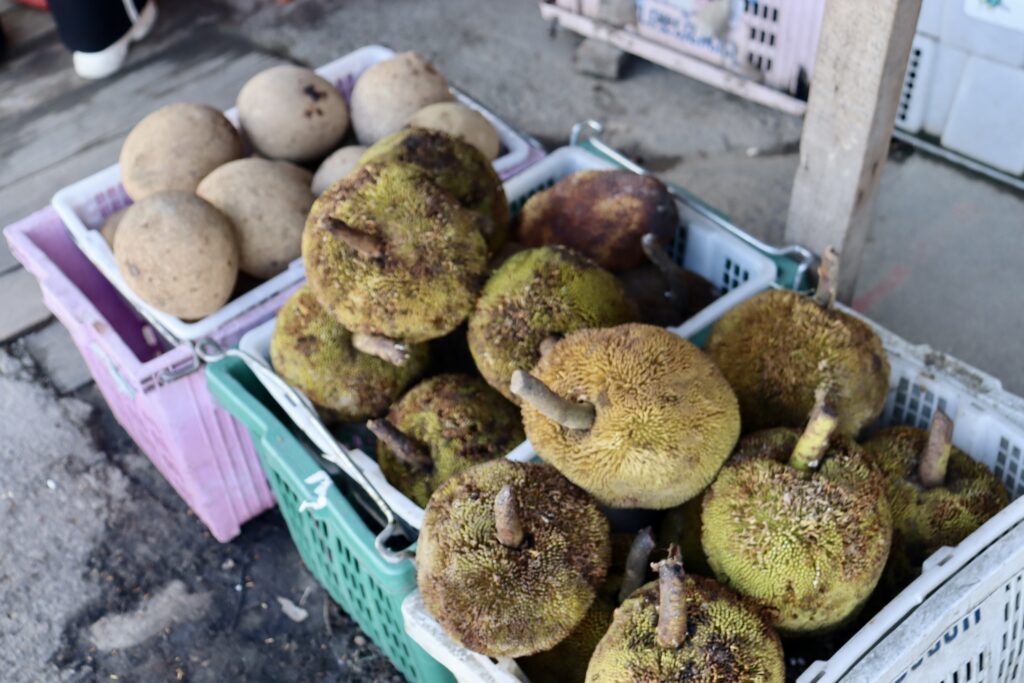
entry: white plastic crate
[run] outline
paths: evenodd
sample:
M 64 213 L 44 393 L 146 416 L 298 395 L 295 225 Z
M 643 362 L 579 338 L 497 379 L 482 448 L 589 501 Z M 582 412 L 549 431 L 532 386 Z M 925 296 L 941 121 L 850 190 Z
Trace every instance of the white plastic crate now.
M 954 46 L 938 43 L 932 69 L 931 83 L 923 125 L 923 130 L 930 135 L 940 137 L 944 130 L 969 54 Z
M 683 52 L 742 73 L 759 75 L 765 84 L 786 92 L 797 93 L 803 79 L 810 79 L 825 5 L 824 0 L 725 0 L 732 5 L 732 17 L 726 35 L 722 38 L 702 35 L 694 19 L 694 14 L 707 4 L 707 0 L 637 0 L 637 33 Z
M 1014 502 L 955 548 L 940 550 L 926 562 L 924 572 L 826 662 L 814 662 L 799 678 L 797 683 L 972 683 L 1020 681 L 1024 674 L 1024 610 L 1021 579 L 1024 574 L 1024 497 L 1024 401 L 1003 391 L 998 380 L 925 346 L 915 346 L 871 322 L 881 337 L 891 363 L 890 390 L 879 425 L 906 424 L 926 428 L 936 407 L 942 409 L 955 420 L 953 443 L 992 469 L 1006 485 Z M 521 683 L 528 680 L 510 659 L 496 661 L 471 652 L 454 642 L 427 612 L 418 590 L 405 599 L 402 610 L 408 635 L 463 682 Z
M 52 203 L 78 246 L 89 259 L 132 305 L 143 312 L 178 340 L 197 340 L 211 335 L 226 323 L 304 278 L 302 258 L 294 260 L 286 270 L 229 302 L 217 312 L 197 321 L 189 322 L 159 311 L 144 302 L 130 290 L 119 272 L 111 250 L 99 231 L 105 219 L 117 210 L 131 203 L 120 181 L 119 165 L 115 164 L 58 191 L 53 198 Z M 493 161 L 494 169 L 505 179 L 541 157 L 542 153 L 503 121 L 466 95 L 453 88 L 452 92 L 459 101 L 479 111 L 495 126 L 501 141 L 503 154 Z M 356 80 L 367 68 L 394 55 L 394 50 L 370 44 L 316 69 L 317 73 L 334 84 L 348 99 Z M 236 108 L 226 110 L 225 114 L 237 127 L 238 123 Z
M 705 216 L 681 201 L 677 201 L 681 225 L 672 249 L 673 258 L 686 269 L 701 276 L 723 291 L 723 295 L 672 331 L 686 338 L 695 336 L 713 323 L 732 307 L 771 286 L 777 276 L 777 267 L 770 258 L 712 223 Z M 514 215 L 530 196 L 576 171 L 598 169 L 618 169 L 616 165 L 579 147 L 564 147 L 556 150 L 543 160 L 505 183 L 505 190 Z
M 1016 176 L 1024 175 L 1024 68 L 1013 67 L 972 54 L 967 60 L 942 135 L 943 146 L 983 162 L 997 169 Z M 1024 32 L 1018 38 L 1024 47 Z
M 930 104 L 934 66 L 938 45 L 934 39 L 918 33 L 913 40 L 897 111 L 895 126 L 912 133 L 917 133 L 922 129 Z

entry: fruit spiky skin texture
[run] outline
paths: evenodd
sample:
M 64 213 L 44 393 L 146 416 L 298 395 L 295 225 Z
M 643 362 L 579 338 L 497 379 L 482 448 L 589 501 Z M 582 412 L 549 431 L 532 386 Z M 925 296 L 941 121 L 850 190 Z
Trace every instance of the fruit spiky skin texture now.
M 668 244 L 675 235 L 679 220 L 675 202 L 663 184 L 655 178 L 621 170 L 590 170 L 573 173 L 546 190 L 536 193 L 527 200 L 518 219 L 518 238 L 529 247 L 560 243 L 576 250 L 597 262 L 600 266 L 616 272 L 634 268 L 647 262 L 640 243 L 644 234 L 653 233 L 661 244 Z
M 837 628 L 857 612 L 877 585 L 889 552 L 893 525 L 881 475 L 861 448 L 848 437 L 833 436 L 819 469 L 804 474 L 786 463 L 800 435 L 796 430 L 781 428 L 758 432 L 744 437 L 705 495 L 702 517 L 702 545 L 715 576 L 727 586 L 773 610 L 777 627 L 783 635 L 814 636 Z
M 356 421 L 378 416 L 386 412 L 388 407 L 415 378 L 422 374 L 429 362 L 427 345 L 412 345 L 407 363 L 400 367 L 356 350 L 351 343 L 352 335 L 321 307 L 306 285 L 294 293 L 280 310 L 271 343 L 271 360 L 275 371 L 290 384 L 303 392 L 316 406 L 322 416 L 335 421 Z
M 391 163 L 365 165 L 331 187 L 315 201 L 307 220 L 302 247 L 309 284 L 317 299 L 349 330 L 414 343 L 440 337 L 456 328 L 469 315 L 486 271 L 486 247 L 476 225 L 476 214 L 460 205 L 415 166 Z M 368 256 L 338 237 L 331 225 L 340 225 L 376 243 L 381 254 Z
M 533 374 L 564 399 L 592 403 L 597 416 L 589 430 L 568 429 L 551 420 L 524 401 L 522 407 L 525 431 L 540 456 L 607 506 L 621 508 L 663 509 L 679 505 L 700 493 L 713 479 L 735 444 L 741 427 L 735 394 L 710 359 L 694 345 L 662 328 L 639 324 L 628 324 L 604 329 L 579 331 L 566 337 L 538 362 Z
M 479 378 L 458 374 L 444 374 L 427 379 L 413 387 L 391 408 L 388 418 L 403 434 L 428 448 L 434 466 L 428 471 L 401 462 L 382 441 L 378 441 L 377 452 L 378 461 L 387 480 L 420 506 L 425 506 L 434 490 L 448 478 L 476 464 L 505 455 L 525 439 L 518 410 Z
M 435 491 L 426 509 L 417 547 L 417 583 L 429 611 L 453 639 L 471 650 L 490 656 L 520 657 L 550 649 L 567 637 L 586 615 L 607 572 L 611 553 L 608 522 L 591 497 L 546 464 L 520 463 L 499 459 L 480 464 L 450 478 Z M 504 485 L 514 486 L 526 541 L 521 548 L 508 548 L 498 541 L 493 502 Z
M 669 683 L 695 681 L 722 683 L 782 683 L 785 679 L 783 652 L 778 636 L 764 620 L 756 607 L 712 579 L 689 574 L 685 579 L 688 629 L 685 639 L 678 649 L 659 647 L 656 636 L 658 620 L 659 586 L 657 581 L 649 583 L 639 589 L 616 610 L 613 622 L 596 649 L 588 667 L 586 683 Z
M 502 182 L 489 161 L 472 145 L 442 132 L 415 128 L 407 128 L 386 137 L 369 148 L 360 159 L 359 165 L 383 162 L 394 162 L 410 164 L 419 167 L 437 184 L 456 198 L 465 207 L 478 212 L 484 220 L 478 226 L 487 242 L 489 253 L 494 254 L 504 245 L 508 238 L 510 218 L 509 209 Z
M 770 290 L 741 303 L 723 316 L 715 325 L 706 348 L 733 387 L 740 402 L 744 431 L 748 432 L 780 426 L 802 426 L 813 405 L 815 389 L 830 380 L 833 393 L 831 400 L 839 416 L 839 432 L 854 436 L 881 413 L 886 399 L 890 367 L 880 339 L 866 323 L 839 310 L 823 308 L 810 299 L 788 290 Z
M 888 500 L 891 508 L 894 527 L 893 546 L 883 580 L 884 587 L 890 592 L 897 592 L 920 574 L 923 562 L 942 546 L 955 546 L 1008 504 L 1007 491 L 1000 481 L 982 464 L 972 459 L 958 448 L 952 446 L 945 482 L 942 486 L 926 489 L 920 485 L 917 475 L 920 457 L 928 438 L 928 431 L 906 426 L 898 426 L 881 430 L 863 445 L 886 479 Z
M 514 255 L 495 271 L 485 285 L 469 321 L 468 337 L 471 351 L 481 374 L 488 383 L 514 402 L 520 402 L 509 390 L 509 379 L 516 369 L 532 369 L 539 359 L 541 343 L 550 336 L 561 337 L 581 329 L 603 327 L 636 320 L 636 312 L 616 278 L 591 261 L 564 247 L 541 247 L 520 252 Z

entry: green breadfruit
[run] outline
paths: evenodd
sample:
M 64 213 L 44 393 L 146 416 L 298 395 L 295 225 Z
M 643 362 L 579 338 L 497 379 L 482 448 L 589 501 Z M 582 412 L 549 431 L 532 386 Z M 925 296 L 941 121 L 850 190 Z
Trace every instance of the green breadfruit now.
M 564 247 L 543 247 L 518 252 L 496 269 L 485 285 L 469 321 L 468 341 L 479 371 L 488 383 L 511 400 L 518 402 L 509 389 L 510 378 L 515 369 L 531 369 L 541 357 L 541 345 L 547 339 L 556 340 L 577 330 L 615 325 L 636 320 L 637 313 L 616 278 L 588 259 Z
M 387 419 L 401 433 L 406 443 L 397 444 L 397 450 L 390 448 L 385 439 L 378 439 L 377 456 L 381 468 L 388 481 L 420 506 L 426 506 L 434 490 L 448 478 L 478 463 L 505 455 L 525 439 L 518 410 L 479 378 L 458 374 L 444 374 L 424 380 L 409 390 L 391 409 Z M 408 458 L 408 447 L 423 453 L 424 459 Z
M 383 414 L 404 389 L 424 371 L 428 364 L 428 350 L 425 344 L 412 345 L 409 349 L 408 360 L 400 367 L 379 358 L 361 352 L 352 345 L 353 335 L 320 306 L 307 285 L 296 291 L 280 309 L 271 343 L 271 360 L 274 370 L 287 382 L 300 390 L 310 399 L 325 418 L 340 421 L 360 421 Z
M 456 328 L 468 315 L 476 299 L 487 265 L 486 246 L 476 224 L 477 214 L 461 206 L 416 166 L 394 163 L 365 165 L 328 189 L 313 204 L 304 231 L 302 248 L 309 285 L 321 304 L 352 332 L 376 335 L 409 344 L 441 337 Z
M 882 582 L 888 595 L 895 594 L 920 574 L 923 562 L 942 546 L 956 546 L 991 517 L 1008 504 L 1007 491 L 1000 481 L 982 464 L 970 458 L 966 453 L 947 443 L 946 468 L 940 484 L 927 487 L 919 473 L 922 458 L 929 440 L 929 432 L 911 427 L 897 426 L 881 430 L 864 444 L 864 448 L 873 458 L 886 480 L 886 490 L 894 525 L 893 546 Z
M 776 626 L 783 635 L 817 635 L 839 627 L 857 613 L 877 585 L 889 553 L 893 524 L 884 492 L 884 480 L 862 449 L 848 436 L 824 434 L 810 463 L 801 464 L 793 455 L 799 444 L 807 443 L 798 431 L 786 427 L 753 433 L 741 439 L 736 450 L 705 495 L 702 516 L 702 547 L 717 578 L 732 589 L 762 604 L 774 613 Z M 815 437 L 813 418 L 804 435 Z
M 525 432 L 540 456 L 607 506 L 622 508 L 663 509 L 676 506 L 695 496 L 708 486 L 735 445 L 741 427 L 736 397 L 717 368 L 694 344 L 662 328 L 639 324 L 628 324 L 610 328 L 578 331 L 564 338 L 542 357 L 532 374 L 517 372 L 513 377 L 513 390 L 521 397 Z
M 786 679 L 783 652 L 778 636 L 762 617 L 759 608 L 738 596 L 712 579 L 684 574 L 678 556 L 678 548 L 669 551 L 669 559 L 659 565 L 659 579 L 640 588 L 616 610 L 612 624 L 596 649 L 587 669 L 586 683 L 681 683 L 695 681 L 722 683 L 781 683 Z
M 706 348 L 732 386 L 739 400 L 745 432 L 783 426 L 800 427 L 813 406 L 815 390 L 824 382 L 831 382 L 833 394 L 831 398 L 839 417 L 839 432 L 852 436 L 876 419 L 884 407 L 890 370 L 887 356 L 878 336 L 865 322 L 832 307 L 832 299 L 810 298 L 788 290 L 768 290 L 738 305 L 727 313 L 715 324 Z
M 417 548 L 417 582 L 427 609 L 453 639 L 473 651 L 492 657 L 520 657 L 548 650 L 566 638 L 585 617 L 605 577 L 610 559 L 609 524 L 593 499 L 547 464 L 513 462 L 500 458 L 473 467 L 448 479 L 435 491 L 426 508 Z
M 456 198 L 463 206 L 479 213 L 478 226 L 487 243 L 489 253 L 494 254 L 506 243 L 509 234 L 510 213 L 502 182 L 491 164 L 476 147 L 443 132 L 418 128 L 406 128 L 384 138 L 373 145 L 360 157 L 359 165 L 394 162 L 414 165 L 424 170 L 433 181 Z

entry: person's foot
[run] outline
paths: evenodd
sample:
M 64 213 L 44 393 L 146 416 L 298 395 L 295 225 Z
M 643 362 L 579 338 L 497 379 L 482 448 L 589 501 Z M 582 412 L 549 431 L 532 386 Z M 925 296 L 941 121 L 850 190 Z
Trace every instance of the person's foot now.
M 102 79 L 115 73 L 124 65 L 130 44 L 141 40 L 151 31 L 157 16 L 157 9 L 155 0 L 149 0 L 139 14 L 131 29 L 123 36 L 114 43 L 102 51 L 86 53 L 77 51 L 73 53 L 73 68 L 80 77 L 88 79 Z

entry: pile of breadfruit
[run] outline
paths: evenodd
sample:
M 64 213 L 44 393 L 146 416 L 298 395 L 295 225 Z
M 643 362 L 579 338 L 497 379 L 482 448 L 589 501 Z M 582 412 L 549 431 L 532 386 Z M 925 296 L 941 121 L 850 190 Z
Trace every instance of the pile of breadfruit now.
M 425 509 L 416 555 L 418 582 L 426 606 L 452 639 L 485 656 L 516 658 L 533 683 L 568 682 L 785 681 L 787 649 L 850 628 L 870 599 L 887 600 L 917 575 L 931 551 L 960 541 L 1008 502 L 997 478 L 951 444 L 952 422 L 938 411 L 929 431 L 896 426 L 856 441 L 884 409 L 890 368 L 879 338 L 866 323 L 834 307 L 835 257 L 826 253 L 815 295 L 769 290 L 732 309 L 715 324 L 705 351 L 651 321 L 685 317 L 696 301 L 715 295 L 703 282 L 680 269 L 665 252 L 680 223 L 674 202 L 660 181 L 621 171 L 579 172 L 530 197 L 513 221 L 500 181 L 480 148 L 445 133 L 411 126 L 382 137 L 361 155 L 357 167 L 319 194 L 306 218 L 300 245 L 308 281 L 280 310 L 271 346 L 272 365 L 282 377 L 307 395 L 327 422 L 364 422 L 376 438 L 376 456 L 389 483 Z M 542 462 L 516 463 L 502 457 L 528 436 Z M 652 521 L 637 532 L 636 516 Z
M 476 147 L 489 162 L 500 153 L 499 135 L 484 115 L 455 101 L 444 76 L 420 56 L 410 51 L 373 65 L 357 78 L 349 103 L 334 85 L 307 68 L 288 65 L 276 66 L 255 75 L 242 88 L 236 100 L 240 131 L 220 112 L 208 106 L 185 103 L 170 104 L 148 115 L 129 132 L 120 152 L 120 166 L 124 188 L 134 203 L 109 217 L 102 229 L 126 284 L 148 305 L 185 320 L 197 320 L 213 313 L 238 294 L 286 269 L 300 255 L 303 224 L 317 194 L 356 167 L 368 146 L 408 126 L 446 132 Z

